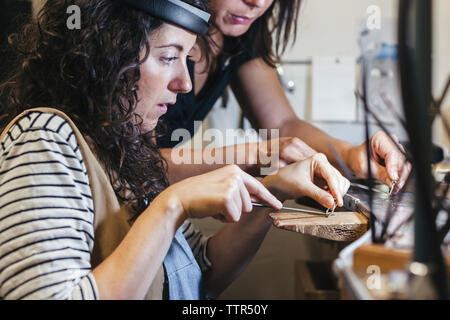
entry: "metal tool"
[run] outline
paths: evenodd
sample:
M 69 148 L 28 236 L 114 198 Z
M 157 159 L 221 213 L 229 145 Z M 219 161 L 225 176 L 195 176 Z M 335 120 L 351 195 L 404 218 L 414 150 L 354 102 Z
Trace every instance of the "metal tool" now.
M 336 207 L 337 207 L 337 203 L 335 199 L 333 208 L 332 210 L 328 209 L 327 209 L 326 213 L 325 213 L 327 217 L 332 216 L 334 215 Z
M 344 202 L 344 207 L 349 210 L 363 214 L 369 221 L 371 216 L 370 211 L 361 201 L 361 200 L 349 194 L 345 194 L 343 198 Z
M 355 183 L 351 183 L 351 186 L 357 188 L 359 188 L 365 190 L 370 191 L 370 188 L 367 186 L 361 184 Z M 386 192 L 379 190 L 375 188 L 372 188 L 372 191 L 375 192 L 381 193 L 385 195 L 387 194 Z
M 327 211 L 326 213 L 321 211 L 312 210 L 296 208 L 284 207 L 283 206 L 280 210 L 294 211 L 297 212 L 312 214 L 325 215 L 328 217 L 331 214 Z M 253 206 L 257 207 L 272 208 L 271 206 L 264 204 L 256 203 L 252 203 Z M 334 212 L 334 208 L 332 212 L 333 214 Z
M 391 196 L 396 184 L 399 182 L 397 181 L 392 181 L 390 190 L 389 195 Z

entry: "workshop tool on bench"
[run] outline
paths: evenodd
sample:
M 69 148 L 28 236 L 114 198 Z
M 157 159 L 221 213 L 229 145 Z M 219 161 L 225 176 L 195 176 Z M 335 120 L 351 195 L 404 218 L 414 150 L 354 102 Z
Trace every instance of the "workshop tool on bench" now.
M 368 191 L 371 189 L 368 186 L 357 183 L 351 182 L 351 186 L 357 188 L 362 189 Z M 383 191 L 376 189 L 377 188 L 372 188 L 372 191 L 375 192 L 379 193 L 384 194 L 386 195 L 387 193 Z M 394 187 L 391 187 L 391 191 L 393 188 Z
M 369 221 L 370 218 L 370 211 L 361 201 L 361 200 L 349 194 L 345 194 L 343 198 L 344 202 L 344 207 L 349 210 L 363 214 Z
M 321 215 L 325 215 L 326 217 L 330 217 L 328 216 L 333 215 L 336 207 L 336 204 L 334 208 L 334 209 L 330 211 L 330 209 L 327 209 L 327 212 L 312 210 L 296 208 L 284 207 L 283 206 L 280 210 L 292 211 L 297 212 L 303 213 Z M 257 207 L 272 208 L 271 206 L 264 204 L 256 203 L 252 203 L 253 206 Z
M 333 216 L 337 207 L 337 202 L 338 201 L 334 200 L 334 205 L 332 210 L 331 210 L 327 208 L 327 209 L 326 213 L 325 213 L 327 217 L 332 216 Z
M 391 186 L 389 193 L 389 196 L 391 196 L 396 184 L 399 182 L 397 181 L 392 181 Z

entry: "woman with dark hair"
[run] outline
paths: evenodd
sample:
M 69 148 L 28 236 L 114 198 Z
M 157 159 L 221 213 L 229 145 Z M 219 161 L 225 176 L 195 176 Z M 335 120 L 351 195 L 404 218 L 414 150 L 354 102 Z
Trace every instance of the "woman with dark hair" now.
M 235 166 L 228 166 L 169 186 L 165 162 L 156 146 L 154 130 L 159 119 L 176 100 L 177 94 L 190 92 L 192 85 L 187 69 L 187 57 L 197 38 L 207 30 L 209 17 L 204 0 L 76 0 L 69 3 L 78 6 L 81 16 L 81 30 L 67 29 L 67 0 L 47 0 L 35 21 L 24 26 L 21 32 L 10 37 L 10 42 L 19 53 L 17 68 L 6 82 L 1 84 L 0 229 L 0 299 L 143 299 L 199 299 L 218 296 L 243 270 L 255 254 L 271 225 L 268 208 L 253 208 L 252 201 L 264 203 L 274 208 L 281 208 L 280 200 L 309 196 L 331 209 L 336 203 L 340 206 L 350 183 L 319 154 L 284 168 L 260 182 Z M 231 223 L 214 236 L 207 238 L 194 229 L 188 219 L 212 217 Z
M 206 59 L 201 59 L 201 55 L 194 53 L 189 66 L 195 89 L 187 94 L 180 95 L 176 105 L 164 117 L 169 129 L 159 141 L 160 148 L 173 148 L 179 141 L 171 138 L 173 130 L 181 127 L 186 129 L 194 136 L 194 121 L 203 121 L 228 85 L 230 85 L 245 115 L 256 129 L 279 129 L 280 165 L 304 159 L 318 152 L 323 152 L 334 166 L 339 167 L 343 160 L 357 177 L 364 178 L 368 175 L 366 147 L 366 143 L 357 146 L 332 138 L 317 128 L 297 118 L 282 88 L 275 66 L 291 41 L 295 41 L 301 0 L 211 0 L 210 10 L 213 16 L 213 25 L 204 41 L 209 49 Z M 395 184 L 394 192 L 397 192 L 404 186 L 411 170 L 411 166 L 384 132 L 378 132 L 370 139 L 372 173 L 375 178 L 389 185 Z M 171 182 L 215 168 L 205 164 L 173 165 L 170 161 L 171 149 L 163 149 L 162 153 L 169 162 L 169 177 Z M 258 153 L 263 152 L 266 147 L 264 142 L 260 151 L 258 144 L 239 145 L 234 147 L 249 159 L 258 159 Z M 241 168 L 248 172 L 253 172 L 257 160 L 248 161 Z M 203 150 L 193 150 L 191 158 L 200 158 Z M 330 145 L 334 147 L 341 159 L 337 159 Z M 247 150 L 253 150 L 253 156 L 246 155 Z

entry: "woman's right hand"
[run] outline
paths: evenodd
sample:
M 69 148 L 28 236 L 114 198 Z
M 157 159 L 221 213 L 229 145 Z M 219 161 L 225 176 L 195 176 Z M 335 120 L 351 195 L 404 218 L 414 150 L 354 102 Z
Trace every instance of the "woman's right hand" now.
M 184 214 L 184 218 L 198 218 L 213 217 L 225 222 L 235 222 L 239 221 L 242 213 L 248 213 L 253 210 L 252 201 L 253 200 L 270 205 L 275 209 L 281 209 L 282 203 L 264 187 L 262 183 L 248 174 L 241 170 L 238 166 L 230 165 L 214 171 L 201 175 L 189 178 L 175 184 L 166 189 L 161 195 L 165 194 L 170 199 L 176 199 L 181 206 Z

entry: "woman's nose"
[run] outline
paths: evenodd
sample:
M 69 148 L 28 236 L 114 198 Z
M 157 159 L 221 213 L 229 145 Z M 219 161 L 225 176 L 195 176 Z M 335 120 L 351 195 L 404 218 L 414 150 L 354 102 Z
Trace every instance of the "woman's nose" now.
M 179 73 L 179 75 L 172 80 L 169 84 L 169 90 L 173 92 L 180 93 L 187 93 L 191 91 L 192 89 L 192 82 L 189 73 L 187 69 L 184 69 L 183 71 Z
M 248 6 L 255 7 L 263 7 L 266 2 L 266 1 L 270 1 L 268 0 L 244 0 L 244 1 Z

